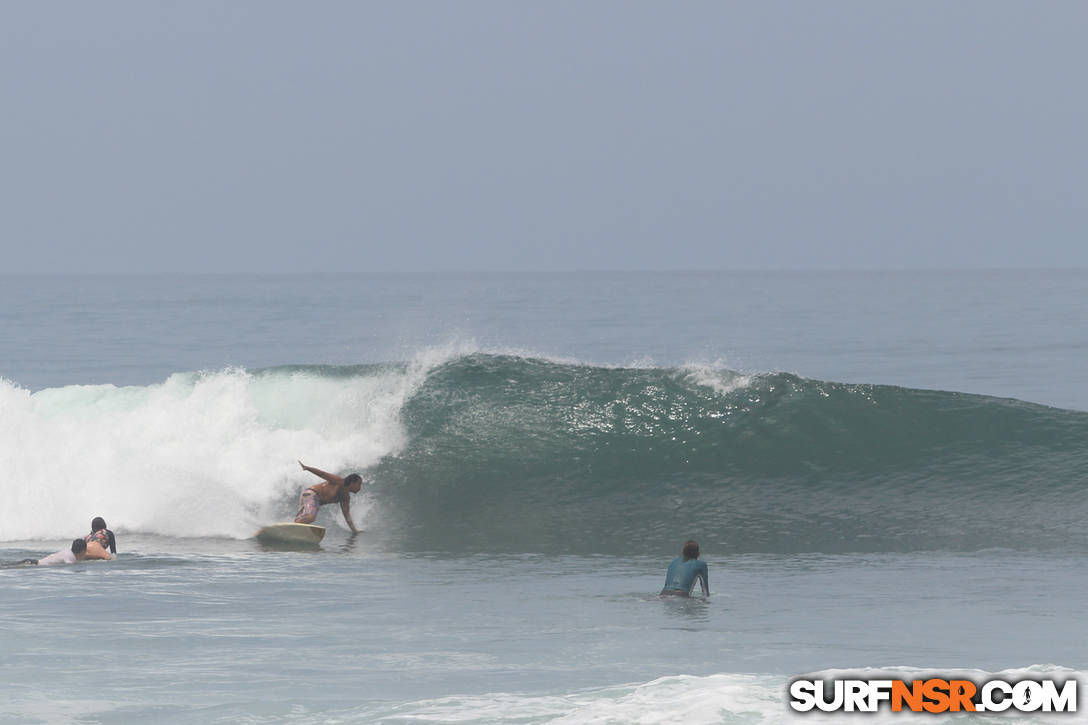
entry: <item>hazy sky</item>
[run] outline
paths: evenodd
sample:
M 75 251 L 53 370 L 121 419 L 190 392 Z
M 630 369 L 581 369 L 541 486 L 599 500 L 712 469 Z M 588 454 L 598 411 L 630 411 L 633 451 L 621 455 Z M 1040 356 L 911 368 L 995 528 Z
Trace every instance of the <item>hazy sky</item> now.
M 362 272 L 469 269 L 776 269 L 1088 266 L 1088 3 L 1078 1 L 780 2 L 438 2 L 8 2 L 0 5 L 0 144 L 0 272 Z

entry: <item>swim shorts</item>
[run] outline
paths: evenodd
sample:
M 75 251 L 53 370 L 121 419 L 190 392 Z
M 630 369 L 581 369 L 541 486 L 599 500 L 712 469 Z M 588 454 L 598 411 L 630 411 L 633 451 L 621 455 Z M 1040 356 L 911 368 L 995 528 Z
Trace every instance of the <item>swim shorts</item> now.
M 301 493 L 299 501 L 299 508 L 295 519 L 295 523 L 312 523 L 316 518 L 318 510 L 320 506 L 320 501 L 317 492 L 310 487 Z

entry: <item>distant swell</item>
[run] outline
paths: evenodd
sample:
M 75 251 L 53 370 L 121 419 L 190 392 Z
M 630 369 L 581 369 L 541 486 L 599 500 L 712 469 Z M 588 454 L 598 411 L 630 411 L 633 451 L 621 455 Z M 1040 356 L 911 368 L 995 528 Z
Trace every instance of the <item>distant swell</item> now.
M 747 377 L 714 368 L 609 368 L 513 356 L 452 351 L 404 364 L 350 367 L 293 367 L 180 374 L 148 387 L 71 386 L 32 393 L 0 381 L 1 539 L 63 538 L 80 532 L 94 515 L 104 515 L 115 529 L 174 536 L 250 536 L 260 522 L 291 516 L 298 491 L 313 480 L 299 470 L 296 458 L 338 471 L 362 470 L 369 484 L 355 507 L 368 536 L 378 547 L 421 552 L 668 553 L 692 536 L 714 553 L 972 550 L 995 547 L 1088 550 L 1088 414 L 978 395 L 816 381 L 779 373 Z M 323 522 L 337 528 L 338 512 L 323 510 Z

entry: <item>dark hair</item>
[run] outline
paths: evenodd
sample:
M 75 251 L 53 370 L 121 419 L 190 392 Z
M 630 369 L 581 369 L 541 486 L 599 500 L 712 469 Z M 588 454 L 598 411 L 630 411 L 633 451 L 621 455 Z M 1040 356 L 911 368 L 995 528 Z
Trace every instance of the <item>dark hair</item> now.
M 71 549 L 72 553 L 78 555 L 86 551 L 86 543 L 84 539 L 74 539 L 72 542 Z
M 360 475 L 355 473 L 349 475 L 344 479 L 345 485 L 350 485 L 357 482 L 361 485 L 362 483 L 362 479 Z
M 683 545 L 682 554 L 685 560 L 694 559 L 698 559 L 700 552 L 699 546 L 697 542 L 693 540 L 689 540 Z
M 92 533 L 101 529 L 107 529 L 107 525 L 105 521 L 102 517 L 96 517 L 92 520 L 91 525 Z

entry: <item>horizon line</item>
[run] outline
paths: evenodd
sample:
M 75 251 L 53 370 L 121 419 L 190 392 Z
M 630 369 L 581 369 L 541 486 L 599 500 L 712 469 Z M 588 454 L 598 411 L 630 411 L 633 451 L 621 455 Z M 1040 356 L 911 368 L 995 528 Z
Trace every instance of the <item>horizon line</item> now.
M 593 268 L 547 269 L 514 268 L 504 269 L 434 269 L 418 270 L 396 269 L 380 271 L 327 271 L 321 270 L 303 271 L 109 271 L 72 272 L 58 271 L 30 271 L 0 272 L 0 277 L 235 277 L 312 276 L 325 275 L 339 277 L 426 276 L 477 274 L 482 275 L 520 274 L 712 274 L 833 274 L 837 273 L 998 272 L 1088 272 L 1088 266 L 1057 267 L 1053 266 L 1025 267 L 994 266 L 990 267 L 960 267 L 880 267 L 806 268 L 724 268 L 624 269 Z

